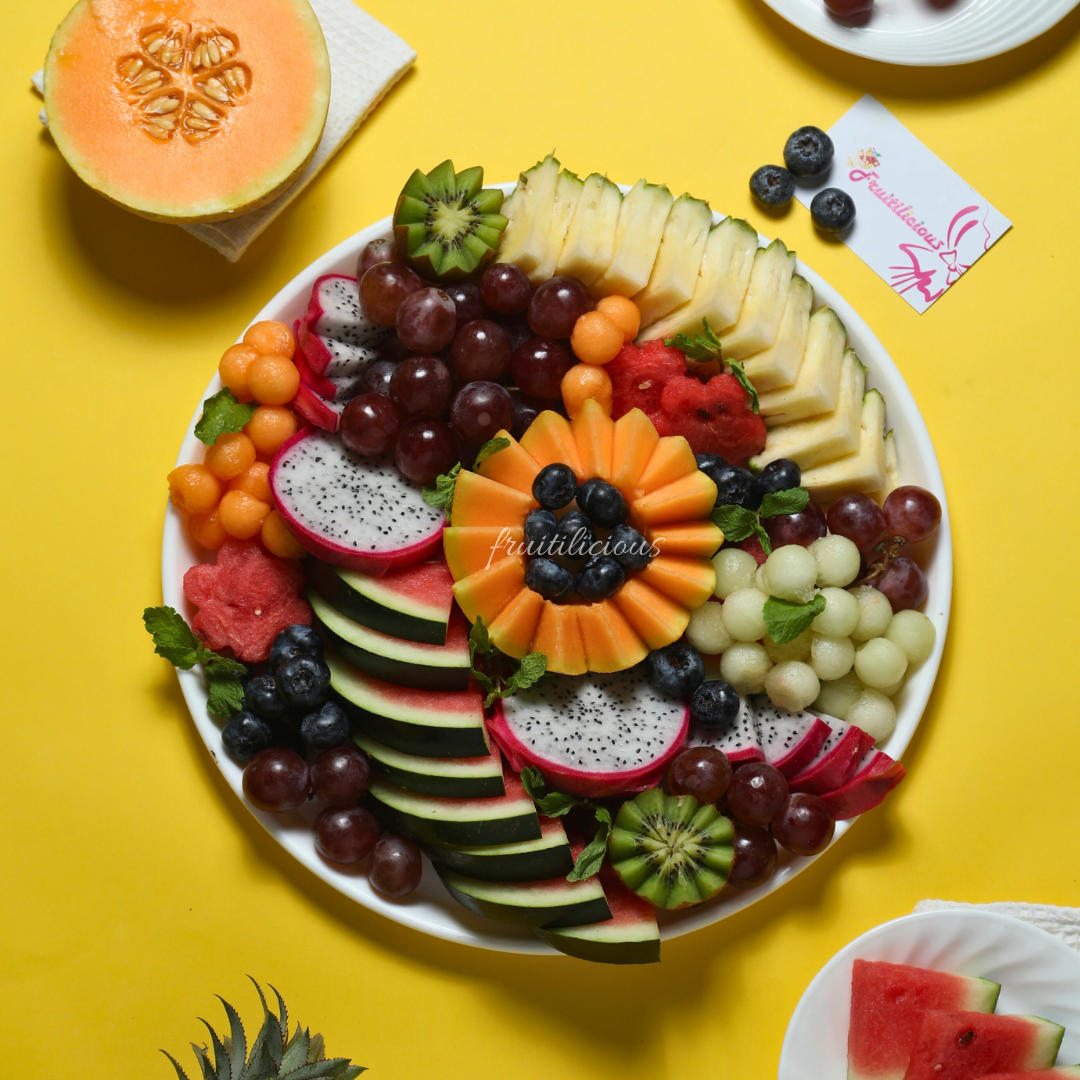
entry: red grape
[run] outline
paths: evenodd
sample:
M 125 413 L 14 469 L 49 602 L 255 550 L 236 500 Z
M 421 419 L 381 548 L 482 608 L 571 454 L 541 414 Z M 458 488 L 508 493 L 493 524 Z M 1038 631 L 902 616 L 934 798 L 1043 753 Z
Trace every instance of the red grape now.
M 514 351 L 510 364 L 512 377 L 516 385 L 528 395 L 543 399 L 561 398 L 561 380 L 568 370 L 577 363 L 576 358 L 561 342 L 549 338 L 533 337 L 522 344 Z
M 333 806 L 353 805 L 367 792 L 370 780 L 371 770 L 367 757 L 352 744 L 347 743 L 324 751 L 316 757 L 310 769 L 313 792 L 317 796 Z
M 509 430 L 514 423 L 515 415 L 514 403 L 506 389 L 498 384 L 490 381 L 475 381 L 467 384 L 457 393 L 451 406 L 451 422 L 457 435 L 470 444 L 481 445 L 493 437 L 501 429 Z
M 808 547 L 816 540 L 827 535 L 828 530 L 825 514 L 816 503 L 810 502 L 803 510 L 792 514 L 780 515 L 763 519 L 763 524 L 774 548 L 795 544 Z
M 403 300 L 398 309 L 395 324 L 399 338 L 406 347 L 416 354 L 434 355 L 449 345 L 454 335 L 457 324 L 456 308 L 452 299 L 441 288 L 427 287 L 414 292 Z
M 828 846 L 834 834 L 835 822 L 826 804 L 816 796 L 804 793 L 797 793 L 791 795 L 781 813 L 772 823 L 772 833 L 778 843 L 793 854 L 807 856 L 817 854 Z
M 246 766 L 243 773 L 243 789 L 248 801 L 261 810 L 275 812 L 291 811 L 300 806 L 307 797 L 310 785 L 308 768 L 303 758 L 292 750 L 281 748 L 270 748 L 260 752 Z
M 406 424 L 399 435 L 395 448 L 395 459 L 397 467 L 406 478 L 414 482 L 424 484 L 433 482 L 438 475 L 448 472 L 459 459 L 454 434 L 449 425 L 443 421 L 431 419 L 417 419 Z
M 415 272 L 401 264 L 387 262 L 374 264 L 364 275 L 360 282 L 360 302 L 363 313 L 373 322 L 380 326 L 395 327 L 398 312 L 403 302 L 421 288 L 421 280 Z
M 357 269 L 357 279 L 362 279 L 366 272 L 374 265 L 385 262 L 393 262 L 397 263 L 401 261 L 396 245 L 392 239 L 377 239 L 368 243 L 363 250 L 358 260 Z
M 397 406 L 389 398 L 376 394 L 361 394 L 347 403 L 340 418 L 339 431 L 342 441 L 348 450 L 363 456 L 377 455 L 385 452 L 396 440 L 401 430 L 403 420 Z
M 481 278 L 480 289 L 483 302 L 491 309 L 502 314 L 511 315 L 525 311 L 532 296 L 532 288 L 526 275 L 517 266 L 507 263 L 496 263 L 489 267 Z
M 389 388 L 390 380 L 397 365 L 395 361 L 380 359 L 370 363 L 359 380 L 358 392 L 362 394 L 376 394 L 389 398 Z
M 732 778 L 732 768 L 725 754 L 714 747 L 701 746 L 687 749 L 676 756 L 670 765 L 667 777 L 667 789 L 674 795 L 690 795 L 703 804 L 716 804 L 728 789 Z
M 886 530 L 884 514 L 876 502 L 866 494 L 852 493 L 841 496 L 833 502 L 828 511 L 827 521 L 829 532 L 843 536 L 854 542 L 861 552 L 869 551 L 885 537 Z
M 832 14 L 842 17 L 847 17 L 869 11 L 872 7 L 875 0 L 825 0 L 825 5 Z
M 761 884 L 771 876 L 775 869 L 777 861 L 776 843 L 768 831 L 758 826 L 735 823 L 733 843 L 734 854 L 732 866 L 727 884 L 737 888 L 750 888 Z
M 524 316 L 516 316 L 510 317 L 500 316 L 496 321 L 503 327 L 509 338 L 512 352 L 534 336 Z
M 890 560 L 883 573 L 876 579 L 872 581 L 873 586 L 886 595 L 894 613 L 908 609 L 918 608 L 925 601 L 928 591 L 928 584 L 925 572 L 912 560 L 905 557 L 898 557 Z
M 442 360 L 433 356 L 415 356 L 402 361 L 393 372 L 389 386 L 390 398 L 402 411 L 412 416 L 437 417 L 445 411 L 451 396 L 453 381 L 450 370 Z
M 773 766 L 762 762 L 751 762 L 739 768 L 735 773 L 727 792 L 728 805 L 732 815 L 743 824 L 762 826 L 768 825 L 783 809 L 788 799 L 789 789 L 787 781 L 783 774 Z
M 420 882 L 423 867 L 420 849 L 414 841 L 398 834 L 386 833 L 378 840 L 373 851 L 369 871 L 369 880 L 376 890 L 391 898 L 400 898 L 412 892 Z
M 451 347 L 451 361 L 455 374 L 465 381 L 484 380 L 498 380 L 505 372 L 509 364 L 511 351 L 509 337 L 503 328 L 490 320 L 478 318 L 466 323 L 456 332 Z
M 933 534 L 939 526 L 942 514 L 940 502 L 931 492 L 917 486 L 908 485 L 895 488 L 884 501 L 883 512 L 888 537 L 902 537 L 910 543 L 916 543 Z
M 528 319 L 530 327 L 537 336 L 552 338 L 569 338 L 577 319 L 595 306 L 585 286 L 575 278 L 567 276 L 558 276 L 550 279 L 539 287 L 533 295 L 528 306 Z
M 483 318 L 488 314 L 481 296 L 480 288 L 474 281 L 464 281 L 458 283 L 442 286 L 443 290 L 449 295 L 455 306 L 456 316 L 456 326 L 460 328 L 470 321 Z
M 514 405 L 514 419 L 511 433 L 514 438 L 520 440 L 535 418 L 547 407 L 545 403 L 532 398 L 517 390 L 509 392 Z
M 347 807 L 328 807 L 319 814 L 314 823 L 316 849 L 324 858 L 334 863 L 349 864 L 358 862 L 371 853 L 379 837 L 379 827 L 373 815 L 367 809 L 357 806 Z

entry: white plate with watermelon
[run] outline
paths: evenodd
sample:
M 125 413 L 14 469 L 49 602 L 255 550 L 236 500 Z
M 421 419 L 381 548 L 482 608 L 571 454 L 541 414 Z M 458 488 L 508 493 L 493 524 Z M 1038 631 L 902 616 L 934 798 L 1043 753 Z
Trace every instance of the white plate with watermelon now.
M 1065 1029 L 1057 1054 L 1057 1064 L 1070 1066 L 1080 1062 L 1080 956 L 1061 940 L 1029 924 L 990 910 L 958 909 L 905 916 L 870 930 L 837 953 L 810 983 L 791 1018 L 781 1053 L 779 1080 L 841 1080 L 849 1075 L 849 1017 L 851 1012 L 853 966 L 856 960 L 883 961 L 1001 984 L 996 1002 L 975 1003 L 967 1000 L 971 979 L 956 979 L 957 1001 L 947 1007 L 1014 1016 L 1038 1017 Z M 853 1052 L 867 1060 L 890 1056 L 888 1047 L 853 1047 Z M 943 993 L 942 985 L 920 986 L 917 974 L 912 972 L 911 995 Z M 1030 1032 L 1012 1032 L 1014 1039 L 1037 1038 L 1046 1025 L 1032 1025 Z M 872 1010 L 874 1000 L 859 1003 Z M 893 1001 L 881 1001 L 883 1009 Z
M 867 385 L 879 389 L 888 403 L 888 424 L 895 432 L 902 483 L 925 487 L 939 497 L 942 507 L 941 525 L 934 537 L 920 546 L 930 592 L 924 609 L 937 629 L 933 654 L 908 679 L 896 699 L 898 714 L 895 730 L 881 749 L 893 758 L 900 758 L 911 740 L 929 700 L 940 663 L 948 625 L 952 587 L 952 554 L 950 522 L 942 477 L 930 436 L 912 395 L 892 359 L 865 322 L 838 293 L 800 260 L 795 270 L 813 286 L 817 303 L 830 306 L 846 325 L 850 344 L 868 365 Z M 482 918 L 465 910 L 450 897 L 425 859 L 424 881 L 405 901 L 392 901 L 373 891 L 362 868 L 350 872 L 324 862 L 315 851 L 311 827 L 318 808 L 313 805 L 295 813 L 274 815 L 253 809 L 242 796 L 242 767 L 221 752 L 220 728 L 207 711 L 207 694 L 202 676 L 195 671 L 179 672 L 180 684 L 197 729 L 229 785 L 246 808 L 299 864 L 352 900 L 399 923 L 446 940 L 506 952 L 552 955 L 552 950 L 526 930 Z M 315 281 L 327 274 L 354 275 L 358 256 L 369 241 L 390 236 L 389 217 L 356 233 L 303 270 L 251 320 L 278 320 L 290 325 L 306 310 Z M 777 871 L 764 886 L 741 892 L 728 888 L 707 904 L 677 912 L 659 914 L 661 939 L 676 937 L 718 922 L 780 888 L 815 860 L 783 855 Z M 190 619 L 194 612 L 183 593 L 183 574 L 202 559 L 189 537 L 181 515 L 170 505 L 166 512 L 162 553 L 163 601 Z M 177 464 L 200 460 L 203 446 L 193 434 L 202 406 L 198 402 L 177 458 Z M 837 822 L 834 844 L 854 825 L 853 821 Z M 203 397 L 223 388 L 216 374 Z M 508 194 L 514 183 L 499 184 Z

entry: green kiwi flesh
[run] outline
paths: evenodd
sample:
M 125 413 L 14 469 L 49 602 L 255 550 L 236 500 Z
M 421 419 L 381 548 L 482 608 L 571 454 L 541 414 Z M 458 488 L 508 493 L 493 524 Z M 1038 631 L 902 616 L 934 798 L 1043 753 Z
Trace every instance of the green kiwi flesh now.
M 508 221 L 500 212 L 504 196 L 499 189 L 483 189 L 483 168 L 478 166 L 457 173 L 449 159 L 427 174 L 415 170 L 399 196 L 393 219 L 395 241 L 400 257 L 424 279 L 447 283 L 461 280 L 482 269 L 493 259 Z
M 610 856 L 614 869 L 627 887 L 660 908 L 672 910 L 702 903 L 718 893 L 728 879 L 733 857 L 733 826 L 714 806 L 700 804 L 690 796 L 676 797 L 652 788 L 620 807 L 609 842 Z

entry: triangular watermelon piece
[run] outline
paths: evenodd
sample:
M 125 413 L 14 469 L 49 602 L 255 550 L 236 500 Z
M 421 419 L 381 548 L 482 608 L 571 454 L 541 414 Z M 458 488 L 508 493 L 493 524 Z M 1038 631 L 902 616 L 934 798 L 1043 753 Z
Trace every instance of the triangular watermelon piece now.
M 1053 1078 L 1080 1078 L 1080 1065 L 1073 1066 L 1062 1066 L 1048 1069 L 1030 1070 L 1019 1072 L 989 1074 L 979 1080 L 1053 1080 Z
M 995 1007 L 1000 989 L 999 984 L 982 979 L 891 963 L 858 959 L 854 962 L 849 1033 L 849 1080 L 903 1080 L 924 1015 L 930 1010 L 948 1009 L 990 1014 Z

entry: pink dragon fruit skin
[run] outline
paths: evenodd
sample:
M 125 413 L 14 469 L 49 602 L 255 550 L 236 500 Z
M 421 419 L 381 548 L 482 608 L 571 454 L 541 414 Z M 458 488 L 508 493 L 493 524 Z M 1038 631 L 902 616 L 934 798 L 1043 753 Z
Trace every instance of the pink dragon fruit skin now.
M 821 796 L 836 820 L 846 820 L 857 816 L 879 805 L 893 788 L 897 786 L 906 775 L 906 770 L 902 763 L 894 760 L 882 751 L 870 750 L 860 761 L 853 777 L 843 786 Z
M 338 437 L 313 428 L 303 428 L 280 448 L 270 466 L 269 479 L 276 507 L 290 531 L 304 548 L 323 561 L 376 576 L 420 561 L 440 551 L 445 519 L 444 512 L 425 503 L 420 488 L 404 479 L 391 460 L 361 458 L 347 451 Z
M 819 796 L 842 787 L 853 775 L 863 754 L 863 749 L 866 733 L 838 718 L 826 716 L 825 720 L 832 730 L 818 754 L 812 762 L 789 780 L 790 790 Z
M 311 425 L 331 433 L 337 431 L 344 404 L 335 405 L 320 395 L 303 381 L 303 373 L 301 373 L 301 383 L 291 406 Z
M 317 280 L 313 288 L 308 308 L 301 320 L 297 338 L 313 373 L 331 378 L 339 375 L 356 374 L 372 359 L 377 358 L 388 331 L 370 322 L 361 311 L 357 278 L 342 275 L 325 275 Z
M 717 729 L 698 724 L 694 725 L 690 740 L 691 746 L 712 746 L 723 751 L 733 765 L 754 761 L 765 761 L 765 755 L 762 746 L 754 709 L 748 699 L 741 698 L 742 706 L 738 717 L 730 727 Z
M 757 698 L 754 703 L 760 739 L 766 762 L 773 765 L 790 780 L 810 765 L 821 751 L 832 730 L 827 723 L 810 712 L 793 713 L 775 706 L 766 698 Z

